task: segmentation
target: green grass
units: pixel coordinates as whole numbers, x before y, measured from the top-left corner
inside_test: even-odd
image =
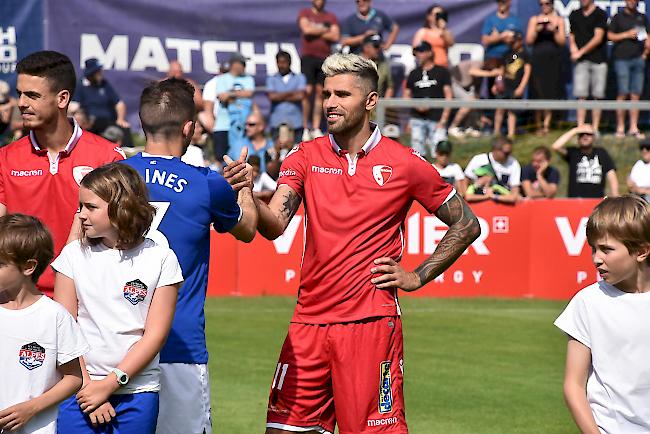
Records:
[[[458,299],[409,298],[402,299],[405,343],[405,395],[408,421],[411,433],[482,434],[536,433],[554,434],[575,433],[576,429],[564,404],[562,396],[562,383],[566,338],[551,324],[566,303],[535,300]],[[218,434],[240,434],[263,433],[268,393],[278,356],[296,300],[286,297],[262,297],[258,298],[210,298],[206,306],[208,342],[210,353],[214,427]]]

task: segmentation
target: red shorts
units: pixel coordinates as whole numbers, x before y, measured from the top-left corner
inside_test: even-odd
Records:
[[[408,434],[405,418],[403,387],[403,348],[402,325],[400,317],[380,317],[342,324],[320,325],[291,323],[282,349],[271,387],[267,417],[267,427],[297,432],[312,430],[325,434],[333,433],[337,423],[340,434],[383,433]]]

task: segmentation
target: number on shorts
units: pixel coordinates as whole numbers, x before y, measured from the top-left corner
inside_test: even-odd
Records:
[[[156,208],[156,212],[149,230],[145,236],[149,238],[159,244],[165,247],[169,247],[169,243],[168,240],[164,234],[158,230],[159,226],[161,223],[170,206],[170,202],[150,202],[150,204]]]
[[[277,390],[281,390],[282,389],[285,378],[288,368],[289,365],[287,364],[278,363],[273,381],[272,385],[272,389],[276,387],[276,383],[277,381]],[[278,375],[280,375],[279,380],[278,379]]]

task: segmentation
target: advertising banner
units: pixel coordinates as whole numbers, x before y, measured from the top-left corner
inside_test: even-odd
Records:
[[[419,296],[466,297],[478,296],[501,297],[531,297],[549,299],[568,299],[581,288],[596,281],[597,274],[591,262],[590,249],[586,242],[585,229],[588,216],[598,200],[557,199],[524,202],[513,206],[498,205],[490,202],[472,205],[481,225],[481,235],[455,264],[438,278],[412,295]],[[304,216],[301,210],[292,220],[284,234],[272,243],[258,235],[251,244],[238,243],[230,234],[213,236],[208,295],[297,295],[303,248]],[[448,228],[438,219],[430,214],[418,204],[414,204],[405,223],[406,240],[402,263],[405,269],[413,270],[433,252]]]

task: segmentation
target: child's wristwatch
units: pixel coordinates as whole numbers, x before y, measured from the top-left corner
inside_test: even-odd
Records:
[[[127,385],[130,379],[129,375],[123,371],[117,368],[115,368],[111,371],[116,375],[117,381],[117,382],[121,387]]]

